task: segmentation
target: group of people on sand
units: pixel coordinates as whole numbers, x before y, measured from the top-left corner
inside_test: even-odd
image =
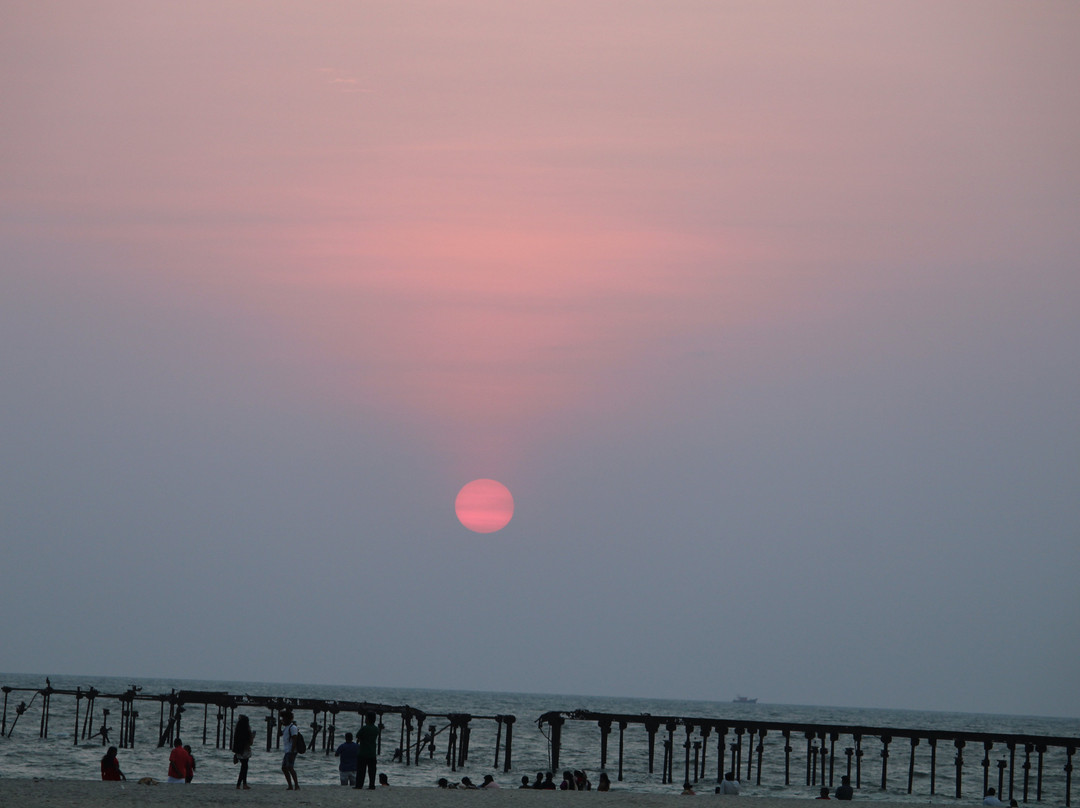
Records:
[[[336,748],[335,755],[339,761],[339,778],[341,784],[363,789],[366,776],[369,789],[375,789],[379,730],[374,712],[368,712],[354,742],[352,733],[345,733],[345,741]],[[305,748],[302,736],[291,711],[282,711],[278,733],[283,753],[281,768],[286,780],[288,790],[299,790],[299,785],[295,766],[297,757]],[[240,715],[234,728],[232,745],[233,763],[240,765],[236,789],[250,789],[246,778],[256,736],[246,715]],[[176,738],[170,754],[166,782],[171,783],[191,783],[194,778],[196,765],[190,746],[184,745],[180,738]],[[110,746],[101,761],[101,780],[118,781],[127,779],[120,767],[117,747]],[[387,774],[379,774],[380,786],[389,786]]]

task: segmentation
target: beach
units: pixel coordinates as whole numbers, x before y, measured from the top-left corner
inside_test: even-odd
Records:
[[[284,784],[255,786],[247,791],[239,791],[232,785],[209,784],[173,785],[143,785],[135,781],[115,782],[0,778],[0,805],[22,808],[124,808],[128,806],[204,807],[215,806],[300,806],[327,808],[363,806],[373,808],[461,808],[465,806],[484,806],[488,808],[546,808],[571,805],[618,806],[628,808],[661,808],[685,799],[748,803],[757,808],[807,808],[812,798],[770,797],[720,797],[705,789],[694,797],[682,796],[674,786],[670,794],[633,792],[624,790],[582,792],[540,791],[505,788],[494,790],[446,790],[433,787],[392,787],[358,793],[354,788],[324,785],[305,787],[296,792],[286,791]],[[901,808],[905,803],[874,800],[875,808]],[[941,803],[978,805],[980,800],[958,801],[939,797]]]

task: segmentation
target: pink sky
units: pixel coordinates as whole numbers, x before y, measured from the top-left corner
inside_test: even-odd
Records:
[[[745,482],[766,450],[782,456],[763,487],[797,468],[825,485],[822,454],[843,458],[878,439],[906,448],[944,432],[1017,439],[1074,398],[1056,357],[1076,336],[1080,108],[1076,92],[1078,10],[1072,3],[626,2],[144,3],[9,3],[0,37],[0,240],[10,304],[7,373],[20,397],[9,409],[36,419],[42,402],[76,401],[54,419],[93,444],[87,413],[145,425],[167,458],[203,433],[231,435],[233,411],[254,445],[276,452],[275,418],[304,423],[293,433],[364,434],[371,457],[411,467],[398,440],[427,448],[421,466],[450,494],[474,476],[519,481],[514,529],[527,530],[529,509],[559,498],[544,480],[578,478],[583,510],[596,515],[662,495],[663,484],[627,482],[605,510],[587,488],[606,474],[594,464],[637,446],[637,453],[611,465],[671,479],[652,464],[691,469],[672,501],[658,502],[662,530],[716,524],[711,487],[728,473]],[[411,503],[373,495],[363,515],[406,513]],[[34,435],[57,432],[10,417],[31,455],[40,454]],[[990,466],[1027,467],[1001,447]],[[176,417],[188,431],[158,433],[159,420]],[[235,460],[234,479],[264,460]],[[865,480],[855,460],[836,468]],[[867,433],[845,444],[849,427]]]

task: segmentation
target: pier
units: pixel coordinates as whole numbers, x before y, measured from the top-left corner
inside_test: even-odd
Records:
[[[790,786],[795,776],[807,786],[835,787],[841,776],[848,776],[854,789],[877,785],[884,791],[894,787],[889,778],[889,762],[893,754],[902,754],[907,745],[906,777],[897,782],[909,794],[913,794],[916,766],[916,749],[924,743],[929,750],[929,796],[939,794],[938,765],[951,768],[952,779],[952,797],[962,799],[965,765],[982,768],[982,797],[990,787],[995,787],[1002,800],[1016,799],[1023,803],[1043,801],[1046,754],[1053,749],[1063,756],[1064,789],[1063,804],[1071,807],[1072,759],[1080,742],[1080,738],[1037,736],[960,731],[935,731],[901,728],[718,719],[714,717],[627,715],[576,710],[546,712],[537,721],[539,728],[548,728],[552,771],[558,769],[565,721],[596,722],[600,732],[599,769],[608,770],[611,731],[618,728],[617,780],[624,780],[625,732],[632,725],[640,725],[646,733],[648,774],[655,772],[657,734],[661,734],[661,774],[663,783],[675,783],[676,747],[684,749],[681,782],[697,783],[709,779],[710,738],[715,749],[715,782],[719,784],[729,770],[744,783],[762,786],[762,767],[767,736],[783,738],[783,786]],[[867,741],[880,762],[876,767],[865,761]]]
[[[136,724],[142,716],[141,704],[157,705],[157,729],[152,738],[158,747],[170,746],[185,727],[185,738],[200,737],[203,746],[213,743],[216,748],[230,749],[237,708],[264,710],[266,752],[280,747],[281,714],[289,710],[301,726],[310,748],[331,756],[337,744],[337,724],[347,716],[375,713],[380,730],[378,755],[384,755],[383,743],[388,739],[386,716],[397,716],[400,720],[398,741],[391,758],[407,766],[418,765],[424,751],[433,758],[436,738],[446,731],[446,764],[452,772],[465,764],[469,757],[471,730],[474,721],[496,722],[495,768],[511,771],[514,715],[476,715],[460,713],[429,713],[409,705],[240,694],[213,691],[179,690],[149,695],[133,684],[120,693],[105,693],[95,688],[55,689],[47,680],[44,688],[2,686],[3,704],[0,714],[0,734],[10,738],[20,720],[40,698],[37,737],[49,738],[53,697],[74,699],[73,744],[99,738],[102,746],[134,748],[137,739]],[[13,694],[32,694],[29,704],[24,700],[13,706],[9,725],[9,697]],[[119,729],[108,724],[115,710],[121,716]],[[307,725],[301,723],[304,713],[312,716]]]

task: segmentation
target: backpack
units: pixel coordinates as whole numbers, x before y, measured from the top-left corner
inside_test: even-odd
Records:
[[[306,753],[307,749],[306,743],[301,733],[297,732],[293,737],[293,750],[298,754],[302,754]]]

